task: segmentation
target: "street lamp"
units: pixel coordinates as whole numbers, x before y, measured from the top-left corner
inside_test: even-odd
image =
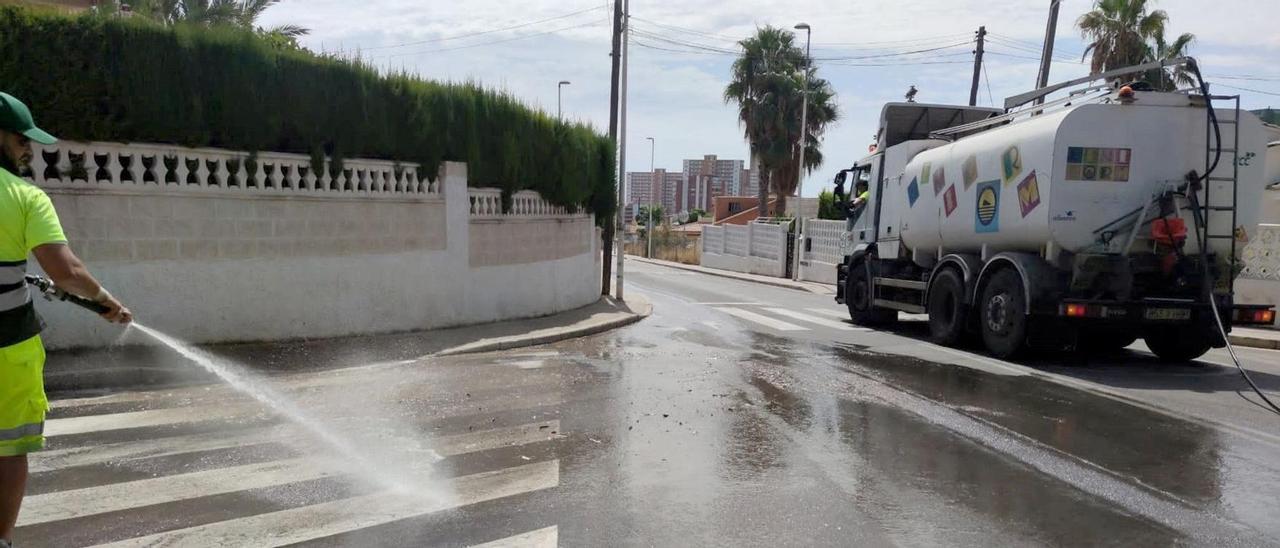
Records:
[[[797,242],[796,263],[793,272],[794,279],[799,280],[799,265],[802,252],[804,218],[803,217],[803,182],[805,171],[805,150],[807,142],[807,114],[808,92],[808,75],[811,64],[810,48],[811,42],[811,28],[809,24],[802,22],[793,27],[798,30],[804,30],[806,34],[805,63],[803,74],[802,95],[802,110],[801,129],[799,147],[799,158],[797,174],[797,219],[799,223],[797,230]]]
[[[563,80],[559,81],[557,89],[557,118],[558,120],[562,118],[562,90],[563,86],[571,84],[571,81]]]
[[[655,172],[654,169],[654,155],[656,148],[656,140],[652,137],[645,137],[651,143],[651,151],[650,174],[651,180],[650,187],[650,203],[648,209],[648,221],[646,229],[647,239],[648,258],[652,258],[652,234],[654,229],[653,224],[654,194],[654,187],[656,183],[654,179]]]

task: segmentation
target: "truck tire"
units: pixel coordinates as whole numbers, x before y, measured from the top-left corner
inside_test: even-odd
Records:
[[[934,276],[929,288],[927,308],[928,320],[932,339],[937,344],[952,346],[961,342],[965,335],[968,312],[968,307],[964,303],[965,288],[961,276],[953,268],[946,268]]]
[[[1013,358],[1022,353],[1026,345],[1028,322],[1026,311],[1026,297],[1019,273],[1011,268],[1005,268],[996,272],[985,286],[978,304],[980,316],[980,328],[984,344],[992,355],[1001,359]]]
[[[1211,338],[1200,329],[1184,328],[1168,328],[1147,331],[1143,338],[1149,349],[1162,361],[1170,363],[1181,363],[1193,360],[1205,354],[1211,348]]]
[[[852,264],[847,275],[845,297],[851,320],[856,324],[863,326],[871,326],[882,325],[894,322],[897,318],[897,311],[876,307],[872,304],[870,263],[864,260]]]

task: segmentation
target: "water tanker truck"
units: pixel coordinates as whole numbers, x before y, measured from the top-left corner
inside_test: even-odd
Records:
[[[870,154],[837,176],[837,201],[847,212],[846,252],[837,272],[837,302],[845,304],[854,323],[872,325],[896,321],[899,312],[927,314],[931,336],[940,344],[953,345],[978,337],[993,356],[1009,359],[1029,348],[1119,349],[1141,338],[1155,355],[1166,361],[1185,361],[1222,346],[1232,325],[1274,323],[1273,307],[1233,302],[1233,283],[1244,241],[1257,225],[1266,179],[1266,150],[1276,131],[1239,107],[1239,97],[1210,95],[1203,84],[1192,90],[1161,92],[1130,77],[1165,70],[1166,62],[1117,70],[1048,87],[1007,99],[1003,109],[904,102],[884,105],[877,140]],[[1193,59],[1175,61],[1198,75]]]

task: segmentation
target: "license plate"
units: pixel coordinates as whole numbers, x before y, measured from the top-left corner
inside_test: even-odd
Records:
[[[1149,320],[1164,321],[1168,321],[1189,320],[1191,316],[1191,309],[1163,308],[1148,308],[1145,312],[1145,319]]]

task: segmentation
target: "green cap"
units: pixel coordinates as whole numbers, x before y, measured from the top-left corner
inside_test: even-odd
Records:
[[[0,92],[0,129],[22,134],[33,141],[46,145],[51,145],[56,143],[58,139],[36,126],[28,107],[18,99],[4,92]]]

